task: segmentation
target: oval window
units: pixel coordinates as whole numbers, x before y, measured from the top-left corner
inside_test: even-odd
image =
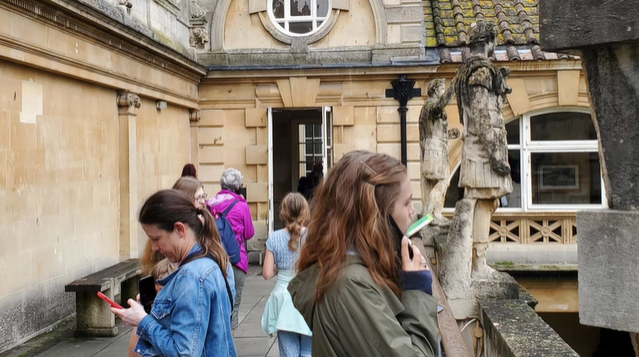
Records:
[[[284,33],[291,36],[306,36],[317,32],[325,24],[330,12],[330,0],[268,0],[268,10],[269,16],[278,29]]]

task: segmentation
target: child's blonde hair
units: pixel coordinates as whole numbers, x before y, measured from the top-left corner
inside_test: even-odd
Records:
[[[170,261],[166,258],[165,258],[160,261],[156,263],[151,272],[151,274],[154,280],[162,279],[169,275],[169,274],[175,270],[175,266],[169,262]]]

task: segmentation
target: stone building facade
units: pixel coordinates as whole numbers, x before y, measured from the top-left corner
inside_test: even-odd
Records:
[[[209,194],[217,193],[221,171],[232,166],[242,171],[256,232],[249,248],[261,250],[269,230],[278,227],[277,205],[286,192],[296,190],[299,178],[308,173],[315,162],[322,161],[326,170],[349,150],[364,149],[400,156],[401,147],[398,102],[385,94],[400,74],[414,81],[423,94],[407,102],[407,160],[415,198],[420,197],[418,114],[425,100],[426,84],[433,78],[445,78],[449,82],[464,55],[467,27],[478,17],[498,22],[500,31],[496,61],[512,70],[508,83],[513,88],[503,112],[507,122],[517,123],[514,147],[521,163],[542,153],[592,152],[592,140],[579,140],[578,151],[564,140],[549,148],[525,137],[538,116],[553,113],[589,113],[589,104],[580,59],[541,52],[539,48],[537,6],[535,1],[289,0],[0,0],[0,232],[0,303],[0,351],[6,350],[74,312],[73,296],[64,292],[64,284],[127,258],[138,256],[146,238],[135,222],[140,203],[154,190],[171,187],[186,162],[194,162]],[[588,194],[593,197],[586,206],[601,206],[596,190],[584,188],[597,174],[587,157],[572,161],[570,155],[546,160],[549,180],[562,173],[551,168],[562,167],[575,182],[548,182],[544,188],[551,201],[536,201],[531,189],[542,186],[537,180],[539,168],[529,168],[529,185],[522,184],[519,207],[506,207],[495,215],[492,240],[507,243],[554,243],[575,246],[574,212],[584,201],[570,202],[570,197]],[[461,154],[461,142],[458,138],[449,144],[451,170],[455,170]],[[446,108],[451,127],[461,128],[455,102]],[[568,203],[552,204],[553,186],[565,195]],[[561,118],[551,117],[547,128],[562,129]]]

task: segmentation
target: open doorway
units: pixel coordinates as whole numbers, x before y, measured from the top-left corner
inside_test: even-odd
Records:
[[[321,108],[299,109],[275,109],[269,110],[269,231],[280,229],[284,226],[279,217],[281,201],[288,192],[300,192],[310,199],[313,190],[332,163],[332,125],[330,108],[325,107]]]

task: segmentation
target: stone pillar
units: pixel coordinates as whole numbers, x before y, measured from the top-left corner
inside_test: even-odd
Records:
[[[121,260],[138,257],[139,252],[137,232],[138,232],[136,214],[138,206],[137,187],[137,150],[136,127],[136,109],[141,107],[141,100],[137,95],[126,92],[122,92],[117,95],[117,100],[119,120],[119,145],[120,211],[120,240],[119,251]]]
[[[636,116],[639,111],[639,65],[636,60],[639,55],[639,27],[636,20],[639,16],[639,8],[634,1],[602,2],[598,0],[566,0],[562,1],[547,1],[540,7],[541,43],[545,51],[567,51],[580,54],[586,74],[588,88],[600,145],[600,157],[608,202],[610,209],[578,212],[577,217],[579,260],[579,315],[581,324],[639,333],[639,301],[637,297],[639,293],[639,246],[636,232],[639,222],[639,166],[637,159],[639,155],[639,121]]]
[[[118,332],[118,328],[115,324],[115,316],[110,310],[110,305],[99,299],[94,291],[81,291],[76,293],[76,313],[77,327],[75,333],[76,336],[98,336],[107,337],[116,336]],[[103,294],[113,300],[115,296],[115,292],[113,288],[103,291]],[[111,288],[115,285],[111,280]]]

